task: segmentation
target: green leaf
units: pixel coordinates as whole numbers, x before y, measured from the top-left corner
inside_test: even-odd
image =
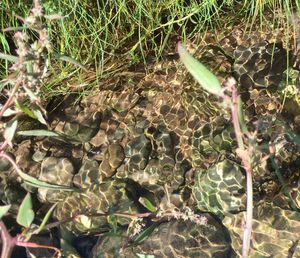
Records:
[[[52,184],[45,182],[39,180],[24,173],[21,176],[20,174],[21,178],[25,181],[25,183],[34,187],[39,187],[56,190],[71,191],[78,191],[78,189],[72,187],[61,185]]]
[[[190,55],[186,49],[180,44],[182,43],[178,43],[178,50],[180,57],[181,60],[187,69],[193,76],[201,85],[204,89],[210,93],[214,94],[221,97],[223,96],[223,92],[219,81],[215,75],[213,74],[203,65],[196,59]]]
[[[47,123],[43,116],[41,111],[39,110],[32,110],[37,120],[41,123],[45,125],[47,125]]]
[[[15,104],[19,109],[30,117],[36,119],[35,115],[34,114],[28,107],[21,103],[17,100],[15,100]]]
[[[148,238],[157,226],[157,223],[155,223],[153,224],[141,232],[134,240],[134,244],[137,245],[141,244],[144,241]]]
[[[17,58],[19,57],[11,55],[0,52],[0,59],[4,59],[11,62],[15,62],[19,59]]]
[[[7,213],[11,206],[12,205],[3,205],[5,206],[0,206],[0,219]]]
[[[31,223],[33,222],[34,218],[35,215],[33,210],[32,209],[32,202],[30,193],[27,193],[27,194],[22,202],[18,211],[17,219],[17,223],[27,228],[30,227]]]
[[[156,212],[157,209],[156,208],[150,201],[150,200],[144,197],[140,197],[138,201],[147,209],[151,212]]]
[[[41,129],[42,130],[35,130],[21,131],[17,132],[18,135],[27,136],[45,137],[61,137],[61,135],[60,134],[49,130],[45,130]]]
[[[51,184],[46,182],[41,181],[31,176],[24,173],[17,167],[15,167],[16,170],[19,175],[24,181],[25,183],[34,187],[41,187],[49,189],[58,190],[69,191],[73,191],[80,192],[81,190],[76,188],[62,185]]]
[[[55,57],[63,61],[65,61],[74,65],[86,71],[88,71],[81,63],[74,59],[70,57],[64,55],[56,54]]]
[[[12,120],[14,121],[11,121],[7,123],[5,128],[4,135],[5,140],[9,142],[10,144],[15,134],[18,122],[17,120]]]
[[[47,212],[42,222],[37,230],[32,233],[35,234],[39,234],[44,228],[44,227],[49,219],[50,216],[54,209],[58,203],[55,203]]]

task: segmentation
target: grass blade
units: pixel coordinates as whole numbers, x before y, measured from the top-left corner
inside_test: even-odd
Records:
[[[134,240],[134,244],[138,245],[140,244],[148,238],[157,226],[157,223],[155,223],[153,224],[141,232]]]
[[[49,219],[51,214],[55,208],[58,203],[55,203],[55,204],[51,206],[51,207],[46,214],[42,221],[42,222],[36,231],[34,231],[34,234],[39,234],[44,228],[44,227]]]

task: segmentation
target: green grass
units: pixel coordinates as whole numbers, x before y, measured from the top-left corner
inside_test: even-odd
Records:
[[[133,0],[98,1],[80,0],[49,0],[43,2],[46,14],[56,13],[64,16],[64,20],[46,21],[48,26],[55,52],[67,55],[94,69],[88,76],[75,66],[62,61],[52,61],[52,75],[44,91],[45,96],[51,96],[65,93],[70,91],[65,78],[74,77],[79,81],[73,83],[84,86],[78,88],[77,93],[83,93],[92,89],[99,84],[99,80],[104,79],[132,64],[147,63],[149,58],[158,59],[167,52],[175,52],[174,44],[177,40],[178,36],[184,39],[191,38],[200,31],[204,31],[216,26],[221,26],[223,22],[235,21],[238,14],[242,17],[247,16],[249,27],[253,23],[254,19],[259,18],[262,25],[264,24],[264,14],[266,9],[276,10],[283,15],[274,14],[274,23],[291,30],[294,26],[287,22],[292,10],[292,0],[248,1],[239,1],[229,0],[225,1],[207,0],[200,1],[194,0],[187,1],[177,0],[147,1]],[[31,6],[31,1],[11,0],[3,0],[0,4],[0,16],[1,28],[21,26],[20,22],[14,17],[14,13],[24,17],[28,12]],[[0,34],[0,48],[2,52],[9,52],[9,44],[7,40],[12,33]],[[7,70],[7,63],[2,63],[2,77]],[[229,16],[234,11],[234,15]]]

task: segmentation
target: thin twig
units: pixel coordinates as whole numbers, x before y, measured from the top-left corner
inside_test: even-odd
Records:
[[[15,170],[20,174],[22,174],[22,173],[21,169],[17,166],[16,162],[8,155],[2,151],[1,153],[0,151],[0,157],[2,157],[11,163]]]

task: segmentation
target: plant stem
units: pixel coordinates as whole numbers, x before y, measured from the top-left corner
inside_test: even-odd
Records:
[[[244,228],[243,236],[242,257],[244,258],[248,257],[250,246],[250,242],[252,230],[253,216],[253,192],[252,175],[252,171],[250,159],[251,155],[250,151],[245,149],[243,142],[242,136],[241,129],[238,116],[238,93],[234,84],[232,87],[232,101],[231,110],[234,128],[238,145],[238,149],[237,154],[241,159],[245,170],[246,170],[246,183],[247,193],[246,216],[246,220]]]
[[[15,242],[13,236],[12,238],[7,229],[5,225],[1,219],[0,224],[0,229],[1,233],[2,245],[1,258],[7,258],[11,257],[12,252],[13,250],[14,245],[15,247]]]

